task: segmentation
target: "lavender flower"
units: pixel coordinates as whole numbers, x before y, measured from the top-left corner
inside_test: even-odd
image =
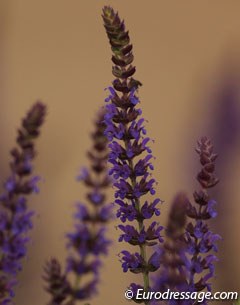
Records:
[[[92,135],[93,143],[93,147],[88,153],[88,157],[91,163],[90,169],[84,168],[76,179],[82,181],[89,190],[85,196],[90,205],[89,209],[84,203],[78,203],[74,217],[77,221],[75,229],[72,233],[67,234],[68,245],[67,245],[69,253],[67,259],[65,273],[61,273],[60,266],[56,259],[50,260],[45,267],[46,274],[44,278],[48,283],[47,291],[51,294],[51,305],[60,305],[58,304],[72,305],[81,300],[87,300],[97,293],[97,285],[99,282],[99,269],[101,265],[100,256],[107,254],[110,243],[105,234],[106,228],[105,224],[112,218],[112,204],[106,204],[106,189],[109,188],[112,182],[108,175],[107,160],[108,158],[107,139],[104,134],[105,127],[104,118],[105,111],[101,110],[95,125],[95,131]],[[72,278],[75,279],[72,284]]]
[[[137,228],[133,225],[119,225],[119,229],[123,232],[118,241],[124,241],[130,244],[139,246],[140,253],[136,252],[132,254],[127,251],[123,251],[121,256],[123,271],[130,271],[134,273],[143,273],[144,287],[145,291],[149,290],[149,272],[156,271],[159,267],[159,263],[156,257],[159,254],[155,253],[148,261],[146,251],[146,246],[152,246],[162,241],[160,234],[162,227],[156,222],[152,223],[149,227],[145,224],[145,220],[160,214],[158,207],[159,199],[155,199],[141,203],[143,196],[147,194],[155,195],[154,185],[155,181],[150,174],[153,167],[151,163],[152,155],[148,144],[150,140],[146,135],[146,131],[144,127],[144,120],[141,116],[141,109],[137,108],[139,101],[136,92],[141,83],[132,77],[135,72],[135,68],[132,64],[133,60],[132,48],[128,33],[125,29],[125,25],[111,7],[107,6],[103,8],[103,19],[105,27],[113,53],[112,60],[114,64],[112,72],[116,78],[113,82],[113,87],[109,87],[110,95],[106,100],[107,104],[107,112],[105,116],[106,128],[105,134],[110,142],[109,146],[110,150],[109,161],[112,165],[110,173],[115,180],[114,185],[116,189],[115,196],[115,202],[119,207],[117,212],[117,216],[124,224],[127,220],[131,222],[136,221],[138,225]],[[131,288],[137,287],[136,284],[132,284]]]
[[[214,262],[217,261],[217,257],[211,253],[212,251],[217,252],[216,242],[221,238],[218,234],[213,234],[208,227],[207,220],[215,218],[217,214],[215,210],[216,201],[212,199],[208,193],[208,189],[214,186],[219,182],[214,173],[217,154],[213,153],[213,147],[209,139],[203,137],[198,142],[196,150],[199,155],[202,168],[198,174],[197,179],[202,189],[193,193],[195,204],[189,204],[187,212],[187,216],[193,220],[188,223],[186,229],[186,234],[185,239],[188,246],[187,251],[190,257],[189,266],[189,270],[190,272],[188,282],[189,288],[193,291],[200,291],[206,289],[211,292],[211,285],[209,281],[214,275]]]
[[[11,153],[13,159],[10,163],[11,174],[4,184],[4,191],[0,198],[1,205],[0,210],[0,295],[0,304],[7,304],[11,302],[11,297],[14,297],[13,287],[16,283],[15,279],[17,274],[21,269],[21,260],[26,254],[26,246],[29,239],[28,235],[29,231],[32,227],[32,217],[35,212],[28,210],[27,199],[27,195],[38,192],[37,182],[41,179],[37,176],[31,176],[32,172],[32,161],[36,154],[34,143],[35,139],[39,136],[39,131],[44,119],[46,111],[46,107],[38,101],[30,110],[22,121],[22,125],[18,132],[17,142],[18,146],[13,149]]]

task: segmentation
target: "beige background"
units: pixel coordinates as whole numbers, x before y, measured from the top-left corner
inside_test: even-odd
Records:
[[[36,99],[42,99],[48,106],[48,116],[38,146],[39,155],[36,164],[36,171],[44,177],[40,196],[32,198],[32,205],[38,212],[28,254],[17,292],[17,305],[41,305],[47,303],[48,297],[42,288],[42,266],[47,258],[56,255],[64,262],[64,233],[71,229],[72,223],[73,202],[84,197],[84,189],[74,181],[78,168],[86,162],[85,150],[90,146],[89,134],[92,129],[92,121],[106,94],[103,89],[109,85],[112,79],[111,72],[110,50],[101,19],[101,9],[104,4],[111,4],[125,20],[134,46],[135,62],[137,69],[136,78],[143,83],[140,93],[144,117],[148,119],[148,133],[155,141],[152,147],[156,157],[155,176],[159,182],[157,192],[165,202],[162,211],[162,222],[164,224],[170,202],[177,190],[186,190],[189,196],[196,185],[194,178],[198,165],[194,147],[196,139],[203,134],[211,136],[216,142],[220,156],[218,171],[221,181],[214,194],[219,202],[220,217],[217,226],[224,238],[220,245],[221,260],[217,267],[218,275],[214,289],[229,290],[240,290],[239,236],[240,168],[240,130],[238,122],[240,117],[239,92],[234,93],[233,102],[223,101],[223,86],[227,91],[239,84],[240,42],[240,1],[142,1],[136,0],[128,1],[34,0],[1,0],[0,5],[1,70],[0,75],[1,96],[0,127],[2,140],[0,169],[2,182],[8,173],[9,151],[14,142],[16,128],[25,112]],[[124,288],[137,277],[122,273],[117,255],[123,246],[115,242],[105,263],[100,296],[92,301],[92,305],[111,304],[127,304],[123,297]],[[109,235],[116,240],[119,233],[112,226]]]

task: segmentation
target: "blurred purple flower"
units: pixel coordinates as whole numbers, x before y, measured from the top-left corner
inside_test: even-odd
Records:
[[[108,169],[107,165],[108,151],[107,147],[108,143],[107,139],[104,134],[105,127],[104,118],[105,111],[103,108],[98,115],[97,121],[95,123],[95,130],[92,135],[93,143],[93,148],[87,153],[91,163],[90,168],[83,168],[77,180],[82,182],[89,190],[86,194],[86,198],[90,206],[82,203],[77,203],[76,210],[73,218],[77,221],[74,231],[67,234],[67,242],[68,256],[66,260],[66,269],[64,273],[58,269],[58,274],[55,278],[52,273],[54,270],[55,260],[50,260],[45,268],[45,280],[49,283],[46,289],[51,295],[51,300],[49,304],[61,305],[64,301],[66,305],[72,305],[81,300],[87,300],[97,293],[97,286],[100,280],[99,271],[101,264],[100,256],[108,254],[110,242],[106,237],[106,229],[105,225],[112,217],[112,204],[106,204],[106,189],[109,188],[112,182],[108,175]],[[84,279],[87,278],[88,282]]]
[[[39,180],[39,176],[30,176],[32,173],[32,162],[36,154],[34,144],[34,142],[39,135],[39,131],[44,119],[46,111],[46,106],[37,101],[33,106],[22,121],[22,125],[18,132],[17,142],[18,146],[11,151],[13,159],[10,163],[11,174],[4,184],[4,191],[0,198],[1,205],[0,210],[0,250],[1,254],[0,259],[0,304],[8,304],[14,295],[13,291],[13,287],[16,283],[15,278],[17,274],[21,269],[21,259],[26,256],[27,244],[29,240],[28,233],[32,226],[32,218],[34,211],[28,211],[26,195],[39,191],[37,184]]]
[[[202,189],[194,192],[193,197],[194,195],[195,204],[188,203],[187,216],[193,221],[189,221],[186,228],[185,240],[187,244],[187,249],[189,261],[189,272],[188,285],[195,291],[200,291],[206,289],[211,292],[211,284],[209,281],[214,275],[214,264],[217,260],[217,257],[210,252],[217,252],[217,247],[216,243],[221,237],[217,234],[213,234],[210,230],[206,221],[216,217],[217,214],[214,208],[216,203],[215,200],[211,199],[208,193],[208,189],[216,185],[219,181],[214,174],[215,168],[215,161],[218,155],[213,152],[213,147],[209,139],[203,137],[198,142],[196,150],[199,155],[202,168],[197,175],[197,179]]]

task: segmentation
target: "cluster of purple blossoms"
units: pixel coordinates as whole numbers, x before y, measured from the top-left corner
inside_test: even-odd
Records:
[[[80,300],[87,300],[97,293],[97,285],[99,282],[99,268],[101,264],[100,256],[107,254],[110,242],[106,237],[106,224],[112,217],[112,204],[106,204],[106,189],[109,188],[112,182],[108,174],[107,160],[108,158],[107,139],[104,133],[105,128],[104,117],[105,111],[102,109],[95,124],[96,126],[95,131],[92,135],[93,143],[93,148],[87,153],[91,163],[91,167],[82,169],[80,174],[77,178],[78,181],[82,181],[89,190],[86,195],[89,207],[85,204],[81,203],[77,203],[77,209],[73,217],[78,221],[75,225],[75,230],[71,233],[67,234],[67,247],[69,252],[66,263],[66,270],[62,273],[60,264],[55,258],[49,261],[45,267],[45,274],[44,278],[48,283],[47,291],[51,294],[51,305],[61,305],[59,304],[71,305]],[[90,281],[88,275],[92,275]],[[71,280],[75,277],[75,281]]]
[[[144,120],[141,116],[141,109],[137,108],[139,101],[137,94],[138,86],[142,84],[132,77],[135,72],[135,67],[131,64],[133,61],[132,46],[124,24],[112,8],[107,6],[103,8],[103,18],[104,24],[113,53],[112,60],[114,64],[112,72],[116,78],[113,82],[113,87],[109,87],[110,95],[106,100],[107,104],[107,112],[105,116],[106,129],[105,133],[108,138],[110,151],[109,160],[112,166],[110,173],[114,178],[115,196],[115,202],[119,207],[117,212],[117,216],[123,223],[136,221],[138,225],[119,225],[119,229],[123,232],[118,241],[124,241],[132,245],[139,246],[141,252],[130,253],[127,251],[122,251],[121,256],[123,271],[125,272],[129,270],[134,273],[142,273],[144,280],[144,287],[145,291],[149,291],[149,272],[156,271],[159,267],[159,252],[154,252],[151,257],[147,260],[146,246],[153,246],[162,241],[161,232],[162,228],[157,222],[153,222],[149,227],[144,220],[150,219],[155,215],[159,216],[160,212],[158,208],[159,199],[141,202],[144,195],[155,195],[155,180],[152,176],[151,171],[154,167],[151,163],[152,155],[151,150],[148,145],[151,139],[146,136],[146,131],[144,127]],[[133,283],[131,287],[134,290],[137,286]]]
[[[199,292],[206,289],[212,291],[209,281],[214,275],[214,263],[218,258],[210,252],[217,251],[216,243],[220,238],[220,236],[211,232],[208,226],[207,221],[217,216],[214,206],[216,203],[209,195],[207,190],[217,184],[218,180],[214,174],[217,155],[213,152],[213,147],[209,139],[204,137],[199,140],[196,150],[200,157],[201,169],[197,176],[197,180],[202,187],[200,191],[195,191],[193,195],[195,204],[191,203],[186,196],[177,196],[175,200],[169,216],[169,222],[166,231],[166,240],[162,248],[161,263],[161,269],[158,277],[154,277],[154,291],[165,291],[169,288],[171,291],[184,292]],[[169,300],[167,304],[173,304],[192,305],[193,300]],[[154,300],[153,304],[159,304],[159,301]],[[207,304],[205,300],[200,304]],[[186,216],[191,220],[187,222]]]
[[[39,192],[37,184],[40,178],[39,176],[31,176],[33,170],[32,165],[32,161],[36,154],[34,142],[39,135],[39,129],[43,123],[46,111],[46,107],[38,101],[30,110],[22,122],[22,126],[18,131],[17,142],[18,146],[11,150],[12,160],[10,163],[11,174],[4,184],[4,191],[0,198],[0,275],[0,304],[10,304],[13,296],[14,296],[13,287],[16,283],[16,275],[21,269],[21,260],[26,254],[26,247],[29,240],[28,232],[32,227],[32,217],[34,212],[28,209],[27,200],[27,195]]]
[[[210,252],[217,252],[217,247],[216,243],[221,237],[217,234],[213,234],[210,230],[207,221],[217,216],[217,213],[215,209],[216,202],[212,199],[208,193],[208,189],[214,187],[219,181],[214,174],[215,168],[215,161],[218,155],[213,152],[213,147],[209,139],[203,136],[198,142],[196,150],[199,155],[202,167],[197,176],[197,179],[202,189],[193,193],[195,204],[189,203],[187,210],[187,216],[193,221],[189,221],[186,227],[185,240],[187,247],[187,252],[189,260],[188,265],[189,274],[188,279],[188,286],[190,290],[199,292],[206,289],[211,292],[211,285],[209,281],[214,275],[214,264],[217,260],[217,257]]]

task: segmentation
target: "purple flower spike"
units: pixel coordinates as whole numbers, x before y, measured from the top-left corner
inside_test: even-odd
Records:
[[[146,246],[152,246],[162,241],[160,234],[162,227],[155,223],[153,223],[148,226],[144,223],[146,219],[150,219],[155,215],[159,216],[160,212],[158,207],[159,199],[155,199],[149,202],[145,199],[142,204],[143,197],[146,195],[150,196],[155,194],[155,179],[150,175],[153,168],[151,161],[153,157],[149,146],[150,138],[146,136],[146,130],[144,126],[145,121],[141,116],[142,111],[139,107],[140,102],[137,94],[137,90],[141,83],[133,78],[136,69],[132,64],[133,60],[132,47],[128,33],[125,29],[125,24],[114,11],[111,7],[107,6],[103,8],[103,16],[104,25],[113,52],[112,59],[114,65],[112,71],[115,78],[112,86],[108,88],[110,95],[106,98],[107,110],[105,117],[106,128],[105,133],[108,138],[110,151],[109,158],[109,162],[112,166],[109,173],[114,178],[115,196],[115,202],[118,206],[117,216],[124,224],[126,221],[137,222],[137,225],[119,225],[122,233],[118,241],[124,241],[132,245],[139,246],[140,253],[131,254],[125,251],[122,261],[123,272],[129,270],[134,273],[142,273],[144,281],[144,288],[147,292],[150,288],[149,283],[149,272],[155,271],[159,266],[154,259],[154,265],[147,259],[146,250]]]
[[[74,305],[79,301],[88,300],[97,293],[97,286],[100,280],[99,271],[101,264],[101,256],[108,254],[110,242],[106,237],[106,224],[112,217],[112,204],[107,204],[106,195],[106,190],[113,184],[109,177],[107,164],[108,154],[108,142],[104,133],[105,127],[104,118],[105,110],[102,108],[95,123],[95,130],[92,135],[93,143],[93,147],[88,153],[88,157],[90,161],[90,167],[82,170],[77,180],[84,184],[88,190],[86,194],[88,205],[81,203],[77,203],[74,218],[76,222],[74,230],[67,234],[67,242],[68,256],[66,260],[66,266],[64,274],[60,272],[60,267],[57,267],[57,272],[51,266],[56,264],[51,262],[47,263],[45,270],[45,279],[48,283],[46,290],[50,293],[51,297],[50,304],[58,305],[62,304],[67,305]],[[56,273],[55,277],[53,271]]]
[[[200,191],[195,191],[193,195],[195,204],[188,203],[187,216],[193,220],[188,222],[186,229],[185,240],[188,246],[187,249],[189,261],[189,277],[188,282],[189,286],[193,288],[194,291],[200,291],[206,289],[211,292],[211,285],[209,281],[214,275],[214,264],[217,260],[217,257],[211,252],[217,252],[217,247],[216,243],[221,237],[217,234],[212,234],[206,221],[216,217],[217,214],[215,208],[216,202],[208,195],[208,189],[216,185],[219,182],[214,173],[215,167],[215,161],[218,155],[213,152],[213,147],[209,139],[203,137],[198,142],[196,150],[200,158],[201,169],[197,175],[197,179],[201,187]]]
[[[10,163],[10,168],[11,172],[9,177],[4,184],[4,191],[0,198],[0,250],[1,254],[0,263],[0,304],[6,304],[10,303],[11,299],[14,295],[13,291],[13,287],[16,283],[15,278],[17,274],[22,268],[21,259],[26,256],[27,246],[29,239],[28,234],[33,225],[32,222],[33,211],[28,210],[27,201],[27,195],[38,192],[37,182],[40,180],[38,176],[31,176],[32,172],[32,162],[36,154],[34,143],[40,132],[40,128],[43,123],[46,111],[46,106],[37,101],[33,106],[22,121],[22,126],[18,131],[17,142],[18,146],[11,151],[12,159]]]

